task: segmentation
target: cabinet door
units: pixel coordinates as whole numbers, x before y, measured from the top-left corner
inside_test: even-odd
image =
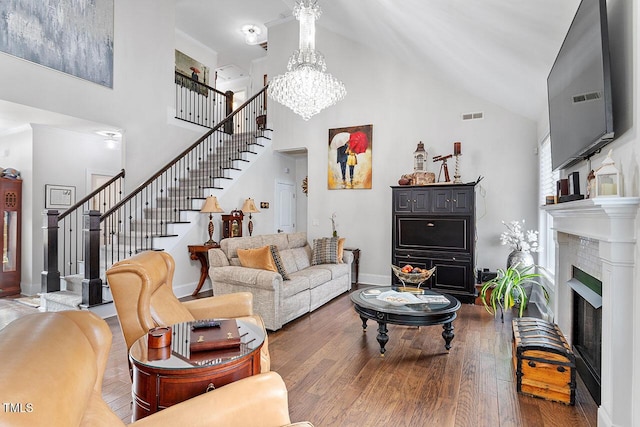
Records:
[[[410,212],[412,208],[413,203],[412,202],[411,189],[407,188],[408,189],[394,189],[393,194],[394,212]]]
[[[451,212],[456,213],[466,213],[471,212],[473,205],[474,190],[466,188],[464,189],[456,189],[452,190],[451,205]]]
[[[440,291],[456,293],[456,292],[465,293],[474,292],[469,290],[469,284],[474,285],[471,277],[472,269],[471,262],[468,258],[452,256],[453,257],[438,257],[432,259],[432,266],[436,266],[436,270],[432,279],[432,288]]]
[[[432,212],[437,213],[467,213],[471,212],[473,205],[473,189],[465,188],[459,189],[437,189],[433,191]]]
[[[430,199],[431,191],[425,190],[415,190],[415,188],[412,192],[413,212],[428,212],[430,209]]]
[[[452,191],[449,189],[434,189],[432,193],[432,211],[435,213],[447,213],[451,212],[451,205]]]

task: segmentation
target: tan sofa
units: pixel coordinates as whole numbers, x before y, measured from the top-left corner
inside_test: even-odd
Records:
[[[0,426],[24,426],[71,427],[75,426],[110,427],[125,425],[102,398],[102,383],[112,340],[109,326],[95,314],[87,311],[65,311],[63,312],[35,313],[16,320],[0,331],[0,352],[3,356],[0,365],[0,401],[4,403],[0,415]],[[135,422],[131,426],[223,426],[246,427],[290,425],[286,387],[277,373],[269,372],[246,378],[168,408]],[[312,426],[307,422],[294,424],[300,426]]]
[[[267,329],[275,331],[288,322],[316,309],[342,293],[347,292],[351,286],[351,266],[353,255],[348,251],[343,251],[343,263],[312,265],[312,248],[307,241],[306,232],[297,232],[222,239],[219,249],[209,249],[209,273],[212,283],[214,296],[239,292],[251,292],[253,296],[254,312],[262,317]],[[259,248],[274,244],[278,249],[283,265],[290,279],[285,281],[280,273],[261,269],[242,267],[238,255],[238,249]]]

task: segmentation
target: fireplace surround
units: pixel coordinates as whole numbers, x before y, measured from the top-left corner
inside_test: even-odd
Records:
[[[640,288],[634,285],[634,278],[639,274],[636,270],[636,260],[638,224],[637,220],[640,197],[601,197],[543,207],[553,218],[553,226],[557,248],[556,252],[554,290],[552,297],[553,320],[558,324],[569,343],[573,343],[573,291],[567,283],[572,278],[574,265],[586,264],[586,271],[602,282],[602,312],[601,401],[598,411],[598,427],[618,427],[640,425],[639,411],[634,408],[634,402],[640,401],[640,373],[632,362],[640,359],[640,310],[633,309],[640,304]]]

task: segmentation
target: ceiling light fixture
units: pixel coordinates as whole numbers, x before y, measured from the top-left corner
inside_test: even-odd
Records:
[[[248,24],[243,26],[241,30],[245,37],[246,44],[250,45],[254,45],[258,44],[258,37],[261,33],[261,29],[254,25]]]
[[[346,94],[345,85],[326,71],[326,65],[323,54],[315,50],[315,21],[321,14],[321,10],[316,0],[299,0],[294,7],[293,14],[299,22],[299,49],[294,52],[290,58],[287,67],[288,73],[274,77],[269,85],[268,93],[271,98],[291,109],[305,120],[343,99]]]
[[[99,131],[96,132],[98,135],[105,136],[104,142],[105,142],[107,148],[110,149],[115,150],[120,148],[120,139],[122,136],[121,132],[109,130]]]

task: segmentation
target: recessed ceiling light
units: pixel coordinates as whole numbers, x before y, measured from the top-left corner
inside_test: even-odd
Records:
[[[242,27],[241,30],[245,37],[245,42],[250,45],[254,45],[258,43],[258,37],[262,32],[260,28],[256,26],[251,24],[247,24]]]

